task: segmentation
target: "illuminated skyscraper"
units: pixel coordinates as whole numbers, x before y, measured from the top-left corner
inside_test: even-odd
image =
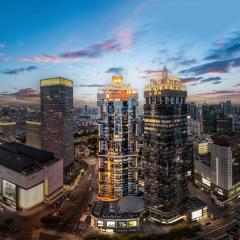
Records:
[[[52,78],[50,79],[41,80],[40,84],[41,86],[41,112],[42,134],[42,150],[53,152],[57,158],[63,159],[64,163],[64,168],[68,166],[73,162],[74,158],[73,128],[73,82],[69,80],[62,78]]]
[[[99,127],[99,197],[103,200],[111,200],[120,198],[123,196],[136,193],[136,187],[137,173],[136,169],[137,159],[137,121],[136,121],[138,101],[138,95],[135,89],[132,89],[128,84],[122,84],[122,77],[116,76],[112,78],[113,83],[106,86],[98,92],[98,105],[100,114]]]
[[[161,77],[150,80],[150,84],[146,86],[144,94],[145,98],[144,113],[144,119],[145,123],[144,130],[144,162],[145,200],[150,213],[150,217],[154,220],[163,223],[170,223],[178,220],[185,208],[187,189],[187,168],[188,164],[185,164],[186,160],[184,159],[187,154],[187,107],[185,101],[187,94],[185,86],[181,84],[181,79],[168,76],[168,70],[164,68]]]

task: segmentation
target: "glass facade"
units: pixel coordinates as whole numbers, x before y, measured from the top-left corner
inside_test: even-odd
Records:
[[[68,166],[73,162],[74,158],[73,130],[73,82],[69,80],[61,78],[54,78],[52,79],[41,80],[41,112],[42,134],[42,150],[53,152],[57,158],[63,159],[64,163],[64,168]]]
[[[137,156],[137,124],[136,115],[137,117],[138,96],[135,90],[128,85],[122,83],[122,77],[113,77],[113,83],[107,85],[98,92],[99,122],[99,196],[103,199],[117,199],[129,194],[135,194],[136,190],[137,170],[136,172]]]
[[[187,128],[187,107],[185,101],[187,94],[185,86],[181,84],[181,80],[176,78],[172,78],[168,76],[168,71],[164,67],[162,77],[150,80],[150,83],[146,87],[144,94],[145,99],[144,112],[144,119],[145,123],[144,130],[144,153],[143,164],[145,184],[145,201],[150,213],[150,217],[155,220],[164,223],[170,223],[176,221],[181,215],[185,208],[187,192],[187,174],[189,163]]]

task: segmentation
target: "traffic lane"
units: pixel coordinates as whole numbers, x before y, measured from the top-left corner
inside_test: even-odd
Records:
[[[79,221],[80,216],[84,210],[87,206],[90,199],[89,192],[90,192],[92,180],[95,176],[94,171],[95,167],[93,166],[88,169],[90,170],[86,172],[83,180],[75,190],[73,194],[70,198],[69,203],[67,204],[61,209],[60,214],[65,217],[62,225],[60,228],[61,231],[67,231],[72,230],[74,224],[78,221]]]

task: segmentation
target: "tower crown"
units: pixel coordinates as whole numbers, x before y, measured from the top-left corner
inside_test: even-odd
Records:
[[[120,74],[119,76],[115,75],[113,76],[112,77],[112,82],[116,84],[118,84],[122,83],[123,79],[123,78]]]

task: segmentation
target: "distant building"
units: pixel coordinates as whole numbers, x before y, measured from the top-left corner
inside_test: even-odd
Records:
[[[122,84],[123,80],[121,76],[114,76],[112,79],[113,83],[106,85],[98,91],[99,123],[99,151],[98,155],[99,161],[99,197],[103,200],[109,200],[117,199],[130,194],[136,194],[137,172],[137,118],[138,96],[136,90],[131,88],[128,84]]]
[[[217,131],[217,114],[216,107],[213,105],[204,104],[202,107],[202,119],[203,133],[206,134],[215,134]]]
[[[63,159],[64,167],[67,167],[73,163],[74,159],[74,148],[73,137],[74,133],[73,126],[73,82],[69,80],[62,78],[51,78],[40,81],[41,93],[41,112],[42,134],[42,149],[48,151],[53,152],[57,158]]]
[[[41,123],[37,121],[26,121],[26,145],[32,147],[39,149],[41,149]]]
[[[168,76],[168,71],[165,67],[161,76],[150,80],[150,84],[146,86],[144,94],[145,98],[144,113],[144,119],[145,123],[144,128],[144,174],[145,188],[144,195],[147,207],[150,213],[150,217],[152,220],[167,224],[175,222],[181,219],[186,208],[187,188],[187,169],[186,165],[187,161],[186,157],[188,149],[187,122],[187,106],[185,101],[187,94],[186,87],[181,83],[181,79]]]
[[[1,137],[6,140],[10,142],[12,142],[16,141],[16,122],[6,121],[0,121],[0,137]]]
[[[14,208],[21,210],[27,210],[46,201],[50,201],[60,196],[62,192],[63,180],[63,161],[55,158],[53,153],[46,152],[17,143],[9,143],[1,141],[0,148],[0,190],[1,199],[7,204]]]
[[[221,111],[223,114],[227,116],[232,114],[233,110],[232,112],[232,107],[231,102],[232,101],[228,100],[224,102],[222,102],[220,103]]]
[[[140,230],[141,223],[143,219],[144,209],[144,201],[140,197],[134,196],[125,196],[118,201],[102,202],[95,202],[92,209],[91,218],[91,224],[99,229],[103,232],[135,232]]]
[[[219,114],[217,118],[216,129],[217,127],[217,133],[230,133],[232,132],[234,128],[233,127],[233,118],[225,115],[223,114]]]
[[[240,134],[227,134],[223,135],[218,135],[211,137],[211,141],[208,146],[210,155],[210,161],[195,161],[195,182],[200,186],[212,192],[212,196],[216,203],[222,206],[226,205],[230,201],[236,197],[240,195]]]

